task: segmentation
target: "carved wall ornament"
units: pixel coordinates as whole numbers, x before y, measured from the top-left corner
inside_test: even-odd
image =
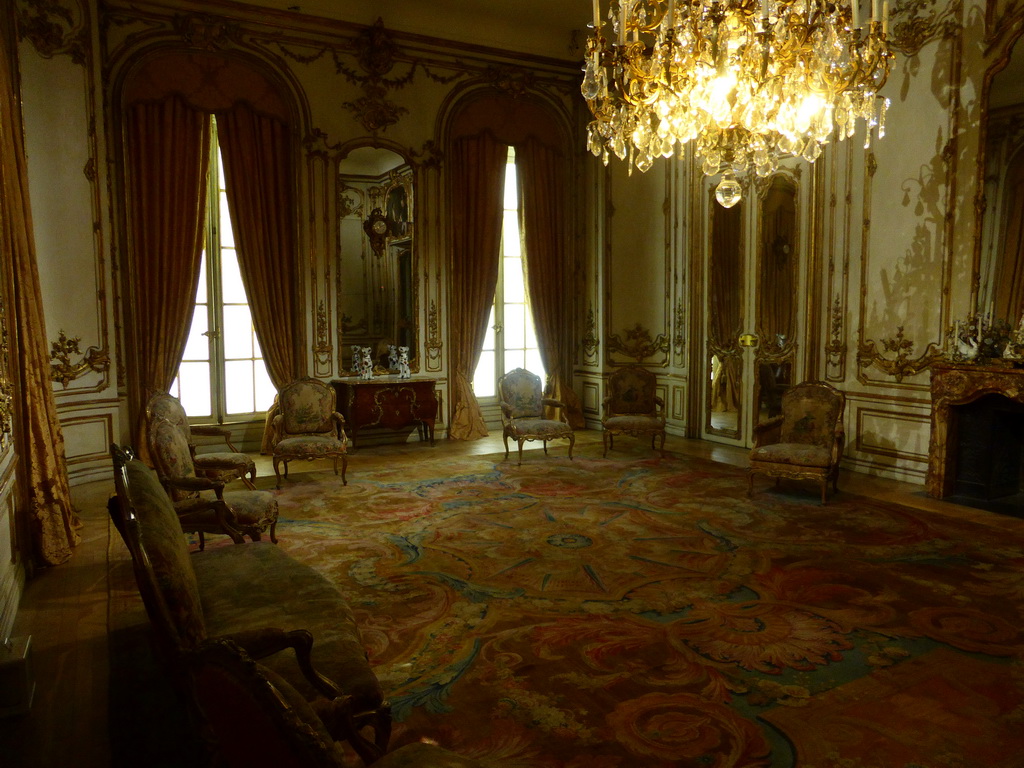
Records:
[[[519,68],[504,66],[491,66],[484,73],[484,79],[497,89],[506,93],[514,98],[522,96],[534,88],[536,81],[535,74]]]
[[[5,306],[0,296],[0,446],[4,445],[11,434],[13,430],[14,409],[13,402],[14,384],[8,377],[10,369],[9,340]]]
[[[638,323],[632,328],[625,331],[625,341],[617,334],[610,334],[608,348],[610,352],[618,352],[635,360],[639,363],[658,352],[667,353],[669,348],[669,343],[665,334],[659,334],[652,339],[650,331]]]
[[[72,7],[67,7],[59,0],[21,0],[24,7],[19,10],[17,24],[20,38],[29,41],[40,55],[47,59],[62,54],[69,55],[76,65],[85,65],[90,44],[88,30],[84,28],[84,21],[81,10],[76,3],[68,3]]]
[[[208,14],[193,14],[187,15],[179,14],[174,17],[173,24],[174,29],[190,47],[210,51],[221,50],[239,44],[242,40],[241,27],[236,23]]]
[[[585,324],[586,330],[582,343],[585,358],[587,362],[591,363],[596,362],[597,352],[600,345],[600,341],[596,332],[596,322],[595,313],[592,306],[588,310],[587,316]]]
[[[80,337],[68,338],[63,329],[59,331],[58,341],[51,343],[51,380],[61,382],[65,390],[71,382],[89,371],[100,373],[105,372],[109,369],[110,362],[108,352],[95,346],[89,347],[84,354],[83,358],[76,363],[72,363],[72,356],[82,355],[80,348]]]
[[[441,340],[437,308],[434,300],[432,298],[427,315],[427,335],[425,347],[429,361],[439,361],[443,344]]]
[[[384,131],[391,126],[397,123],[402,115],[408,114],[409,110],[387,99],[387,89],[379,84],[367,83],[363,87],[364,95],[355,101],[344,102],[343,106],[350,110],[366,131],[374,135]]]
[[[831,310],[830,329],[830,339],[825,348],[828,366],[839,368],[841,372],[845,367],[847,352],[847,347],[843,340],[844,317],[845,317],[840,297],[836,296]]]
[[[327,311],[324,300],[321,300],[318,305],[316,315],[316,344],[312,350],[316,356],[316,362],[321,365],[327,365],[331,362],[333,350],[329,338],[329,333]]]
[[[903,326],[899,326],[895,337],[882,340],[883,352],[895,353],[895,358],[887,358],[877,350],[876,344],[872,339],[861,343],[858,350],[857,359],[858,366],[863,369],[874,366],[894,377],[897,383],[901,383],[904,377],[917,374],[943,359],[943,352],[933,343],[929,343],[923,354],[917,359],[909,359],[915,344],[912,340],[905,338]]]
[[[673,338],[673,344],[674,350],[677,355],[682,355],[685,349],[685,313],[683,303],[677,299],[674,315],[675,315],[675,330]]]
[[[420,151],[411,150],[409,154],[412,159],[412,164],[425,168],[440,168],[444,158],[444,154],[440,147],[432,140],[427,140]]]

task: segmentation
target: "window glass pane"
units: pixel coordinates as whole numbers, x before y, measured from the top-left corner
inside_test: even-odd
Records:
[[[253,358],[253,335],[250,308],[246,305],[223,306],[223,333],[224,359]]]
[[[265,365],[261,359],[254,362],[255,394],[255,410],[259,412],[264,412],[270,409],[277,394],[277,391],[270,378]]]
[[[208,337],[202,335],[208,331],[208,318],[207,305],[195,305],[189,333],[182,360],[209,360],[209,344]]]
[[[518,226],[518,214],[516,210],[504,211],[502,238],[503,255],[518,258],[521,254],[521,247],[520,236]]]
[[[526,321],[524,304],[506,304],[504,308],[505,315],[504,332],[504,346],[505,350],[514,349],[521,349],[525,347],[525,327]]]
[[[247,304],[247,297],[243,285],[237,258],[237,252],[233,249],[221,249],[221,277],[222,301],[226,304]]]
[[[504,368],[506,373],[517,368],[526,368],[526,361],[524,352],[521,350],[513,350],[505,349]]]
[[[178,396],[186,413],[190,417],[208,417],[212,415],[212,409],[209,364],[204,362],[184,362],[179,366],[178,379]]]
[[[511,162],[507,163],[505,172],[504,185],[504,209],[516,209],[518,206],[517,181],[517,170],[514,161],[514,151],[510,146],[509,151]]]
[[[227,414],[235,414],[250,413],[255,410],[255,396],[254,365],[252,361],[226,361],[224,371],[226,401],[225,405]]]
[[[219,241],[222,247],[234,248],[235,244],[232,225],[230,218],[226,192],[222,190],[219,195]],[[221,166],[221,184],[223,184],[223,166]]]
[[[495,370],[495,353],[490,351],[486,351],[481,353],[479,361],[473,379],[473,389],[475,394],[478,398],[485,397],[493,397],[495,394],[496,383]]]
[[[524,330],[525,334],[525,341],[524,345],[527,349],[534,348],[538,346],[535,327],[532,321],[532,314],[529,310],[529,306],[527,304],[526,311],[526,315],[528,322],[526,322]]]
[[[195,301],[204,304],[208,302],[207,273],[207,256],[205,248],[201,255],[199,271],[199,277]]]
[[[505,258],[503,268],[503,298],[506,303],[522,303],[526,301],[526,296],[522,265],[522,260],[518,258]]]
[[[538,349],[526,350],[525,357],[525,367],[532,372],[538,375],[541,379],[543,385],[545,382],[546,374]]]
[[[489,314],[488,323],[482,346],[482,350],[495,350],[495,333],[494,329],[495,321],[495,309],[493,303]]]

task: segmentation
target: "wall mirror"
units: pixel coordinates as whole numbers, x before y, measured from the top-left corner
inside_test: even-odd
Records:
[[[987,313],[995,320],[1003,320],[1016,327],[1024,315],[1024,87],[1024,45],[1019,37],[1009,54],[1009,61],[991,79],[982,116],[986,123],[984,194],[986,206],[982,227],[982,238],[979,270],[978,313]]]
[[[709,204],[711,216],[710,242],[708,272],[708,316],[707,363],[710,379],[706,400],[705,432],[734,439],[740,439],[743,379],[743,353],[738,340],[744,331],[745,261],[743,238],[744,204],[740,202],[731,208],[723,208],[712,199]]]
[[[406,159],[394,151],[377,147],[360,147],[350,151],[338,164],[338,242],[337,295],[341,324],[341,355],[343,367],[349,373],[353,372],[352,346],[371,347],[377,368],[389,369],[389,345],[409,347],[410,369],[418,371],[418,317],[413,215],[414,205],[413,172]]]

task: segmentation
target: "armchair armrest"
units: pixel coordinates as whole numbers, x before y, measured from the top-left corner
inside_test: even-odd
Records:
[[[504,401],[500,401],[499,404],[502,414],[507,417],[511,417],[512,410],[512,406],[508,403]]]
[[[754,447],[755,448],[778,441],[779,435],[781,431],[783,420],[783,416],[776,416],[753,426]]]
[[[177,489],[188,491],[193,491],[214,490],[218,498],[222,497],[224,485],[224,481],[213,478],[195,476],[196,477],[167,478],[164,480],[167,484]]]
[[[563,408],[566,406],[562,401],[551,398],[542,398],[542,404],[551,407]]]
[[[341,695],[341,690],[336,684],[313,667],[311,657],[314,636],[307,630],[294,630],[288,631],[277,628],[261,628],[253,630],[245,630],[218,639],[229,639],[237,643],[254,659],[259,660],[275,654],[287,648],[293,649],[300,670],[311,685],[329,699],[335,699]]]
[[[331,413],[331,419],[336,436],[340,440],[347,443],[347,436],[344,429],[346,423],[343,415],[336,411]]]
[[[194,435],[205,437],[217,437],[222,438],[231,451],[238,452],[230,440],[230,431],[225,428],[213,425],[197,425],[190,427],[190,431]]]
[[[281,431],[281,426],[283,422],[283,414],[278,412],[274,416],[271,422],[271,438],[272,444],[275,444],[283,438]]]

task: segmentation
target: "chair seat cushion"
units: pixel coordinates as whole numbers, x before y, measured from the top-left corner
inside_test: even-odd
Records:
[[[274,455],[281,456],[322,457],[342,454],[346,453],[346,444],[334,437],[328,435],[320,436],[309,435],[288,438],[278,441],[274,447]]]
[[[232,491],[223,493],[224,502],[231,508],[239,522],[247,526],[260,527],[261,530],[267,527],[278,519],[278,501],[274,495],[266,491]]]
[[[244,474],[255,469],[255,463],[251,458],[244,454],[233,452],[215,452],[201,454],[195,457],[194,463],[197,473],[209,471],[236,471]]]
[[[778,443],[755,448],[751,453],[750,458],[751,462],[764,462],[806,467],[825,468],[830,466],[831,453],[827,448],[815,445],[796,443]]]
[[[541,439],[568,437],[574,432],[569,424],[556,420],[524,417],[514,419],[512,423],[512,434],[516,437],[531,437]]]
[[[259,627],[273,627],[285,630],[306,629],[313,635],[312,660],[315,668],[333,681],[362,706],[375,709],[383,699],[382,691],[367,659],[365,648],[351,609],[338,589],[314,569],[292,558],[277,546],[266,542],[253,542],[212,549],[191,555],[208,635],[212,637]],[[258,661],[283,677],[309,700],[317,694],[301,673],[291,650]]]
[[[603,422],[604,429],[615,431],[634,432],[640,432],[644,431],[659,432],[664,429],[664,423],[660,418],[642,414],[625,414],[606,418]]]

